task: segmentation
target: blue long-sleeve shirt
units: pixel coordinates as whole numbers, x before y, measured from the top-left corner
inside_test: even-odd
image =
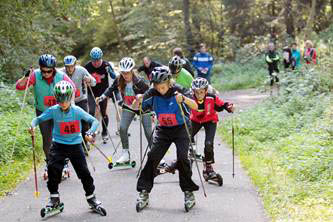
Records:
[[[213,60],[214,60],[212,56],[208,53],[203,53],[199,52],[194,55],[192,63],[194,67],[197,71],[199,75],[210,75],[211,69],[213,65]],[[206,74],[201,72],[201,69],[208,69],[207,73]]]
[[[81,108],[77,106],[72,104],[68,111],[66,113],[62,111],[60,106],[58,105],[53,106],[44,111],[41,115],[33,119],[31,125],[32,127],[36,127],[38,125],[42,122],[52,119],[54,124],[53,123],[52,137],[52,141],[63,144],[73,145],[74,144],[78,144],[82,143],[82,139],[81,132],[82,128],[81,124],[81,120],[88,122],[92,125],[90,129],[86,133],[93,133],[96,131],[99,124],[98,120],[86,112]]]
[[[301,54],[299,50],[296,50],[292,49],[292,57],[294,57],[296,62],[296,68],[299,68],[301,65],[300,61],[301,59]]]

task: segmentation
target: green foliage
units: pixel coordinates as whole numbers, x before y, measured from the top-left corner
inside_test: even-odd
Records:
[[[301,69],[294,72],[286,72],[281,75],[281,86],[279,96],[270,98],[263,103],[248,111],[240,114],[235,123],[236,132],[235,145],[241,160],[259,191],[263,199],[265,208],[271,217],[273,221],[328,221],[332,220],[333,191],[333,141],[333,108],[332,103],[333,73],[322,66],[305,66]],[[227,142],[231,144],[230,131],[230,120],[220,128],[219,132]],[[323,59],[332,62],[332,56]]]
[[[10,87],[0,83],[0,95],[1,99],[0,110],[0,126],[1,124],[0,133],[0,187],[0,197],[16,186],[20,181],[26,177],[32,166],[31,160],[32,158],[32,151],[31,138],[27,130],[33,117],[35,116],[34,109],[31,104],[33,103],[33,99],[30,95],[27,99],[28,103],[22,113],[20,112],[23,98],[23,93],[18,93]],[[38,162],[44,159],[44,155],[40,147],[41,138],[38,134],[37,138],[37,142],[36,146],[38,158],[37,157]]]
[[[238,62],[214,65],[212,72],[212,78],[213,86],[217,89],[223,91],[240,89],[253,88],[261,86],[267,78],[267,73],[266,64],[264,64],[264,58],[260,57],[254,57],[249,59],[247,63],[242,64]]]

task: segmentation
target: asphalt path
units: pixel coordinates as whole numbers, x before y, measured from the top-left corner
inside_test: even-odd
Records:
[[[232,153],[230,148],[226,146],[217,135],[215,139],[215,162],[214,169],[223,176],[224,182],[222,187],[204,182],[207,197],[204,197],[203,192],[198,175],[197,168],[193,166],[193,179],[200,187],[199,191],[195,192],[196,206],[189,212],[185,214],[184,205],[184,196],[178,184],[178,174],[165,174],[157,177],[150,197],[149,206],[140,213],[136,212],[135,208],[137,195],[136,188],[136,176],[140,163],[140,132],[139,118],[130,125],[130,149],[132,158],[137,164],[135,168],[115,168],[109,171],[107,162],[96,149],[92,150],[88,162],[89,167],[95,182],[97,199],[101,200],[108,214],[104,217],[92,212],[89,208],[85,198],[82,186],[72,167],[71,170],[71,177],[60,184],[61,201],[65,204],[64,212],[55,216],[48,218],[47,221],[131,221],[138,222],[151,221],[172,222],[188,221],[195,222],[204,221],[209,222],[213,221],[236,222],[265,222],[270,220],[266,215],[263,208],[261,199],[246,173],[241,167],[239,159],[235,157],[235,178],[232,177]],[[46,186],[46,182],[42,180],[42,169],[39,169],[38,176],[41,195],[37,200],[34,196],[34,189],[33,174],[23,182],[8,196],[0,200],[0,221],[12,222],[17,221],[41,221],[40,210],[47,203],[49,195]],[[241,111],[257,103],[267,96],[252,90],[230,92],[222,94],[222,98],[235,103]],[[115,135],[116,128],[115,111],[111,102],[108,111],[111,119],[109,129],[113,142],[117,145],[120,141],[120,137]],[[110,158],[114,150],[110,141],[104,146],[99,138],[96,143]],[[204,145],[204,131],[200,130],[197,139],[197,148],[202,154]],[[165,156],[165,161],[171,161],[176,157],[174,144]],[[120,145],[117,153],[113,158],[114,162],[118,157],[121,149]],[[221,118],[229,118],[230,115],[221,114]],[[147,143],[143,136],[143,150]],[[90,160],[94,164],[96,171],[92,168]],[[202,174],[202,163],[198,162]]]

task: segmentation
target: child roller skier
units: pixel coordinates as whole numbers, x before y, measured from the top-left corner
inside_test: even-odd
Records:
[[[94,194],[95,187],[93,181],[93,179],[89,171],[84,153],[82,147],[82,138],[81,131],[82,129],[81,120],[89,122],[92,126],[87,132],[85,138],[90,142],[94,141],[92,136],[97,128],[99,123],[96,119],[79,107],[71,104],[73,93],[73,87],[68,81],[59,81],[54,88],[54,94],[58,105],[52,106],[39,116],[33,119],[29,131],[33,135],[36,126],[45,121],[52,119],[54,123],[52,133],[52,143],[49,154],[48,169],[49,178],[47,184],[48,189],[50,193],[50,199],[48,204],[41,211],[41,217],[49,216],[62,211],[64,206],[60,201],[58,190],[58,188],[61,178],[62,170],[64,166],[66,158],[69,158],[78,177],[81,181],[86,194],[86,198],[89,205],[93,210],[102,215],[106,215],[105,209],[101,206],[101,202],[97,200]]]
[[[204,165],[203,176],[206,181],[211,180],[215,181],[221,186],[223,183],[222,177],[213,170],[212,164],[215,162],[214,157],[214,139],[218,120],[218,116],[217,112],[223,111],[225,108],[229,113],[233,112],[234,108],[232,103],[225,102],[216,95],[214,94],[208,93],[208,88],[209,84],[207,80],[199,77],[195,79],[192,83],[193,96],[195,101],[198,106],[198,110],[192,110],[190,117],[192,125],[192,139],[197,134],[203,126],[205,130],[205,136],[204,159],[203,157]]]
[[[143,110],[147,107],[152,107],[156,114],[159,124],[156,128],[152,143],[151,149],[148,155],[148,159],[139,177],[137,184],[137,191],[140,192],[137,201],[136,210],[138,212],[148,205],[149,195],[152,189],[154,180],[154,173],[161,160],[164,156],[172,143],[175,143],[177,150],[177,167],[179,170],[179,182],[181,189],[185,194],[185,206],[186,212],[194,206],[195,202],[193,191],[197,191],[199,188],[191,179],[192,173],[190,165],[190,161],[188,158],[189,140],[183,119],[182,112],[179,106],[180,103],[184,110],[186,108],[184,104],[185,104],[192,109],[197,109],[197,104],[192,100],[179,93],[183,90],[172,83],[168,67],[157,67],[153,69],[151,81],[153,85],[144,95],[137,95],[137,102],[141,102]]]
[[[134,72],[135,63],[133,59],[129,57],[123,57],[119,63],[120,72],[120,76],[116,78],[112,86],[107,89],[100,97],[96,98],[96,103],[98,103],[109,97],[112,97],[114,91],[119,89],[123,99],[122,112],[120,123],[120,136],[123,150],[121,155],[117,161],[115,166],[119,166],[130,163],[129,141],[128,134],[128,129],[132,121],[136,115],[140,115],[140,111],[137,106],[133,108],[132,104],[137,94],[142,94],[149,89],[149,87],[142,78],[138,77]],[[149,143],[152,132],[152,124],[150,116],[151,116],[150,112],[142,113],[142,123],[144,128],[144,132],[147,140]]]

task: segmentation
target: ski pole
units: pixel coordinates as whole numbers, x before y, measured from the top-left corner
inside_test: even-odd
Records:
[[[25,90],[23,100],[20,111],[20,117],[22,114],[23,110],[25,106],[25,103],[28,92],[29,86],[28,88],[29,84],[31,75],[29,73],[29,76],[25,86]],[[18,140],[14,140],[13,146],[12,150],[11,155],[12,157],[15,149],[16,141]],[[16,131],[15,135],[17,135],[14,137],[17,137],[19,128],[19,125],[17,125]],[[32,70],[32,67],[31,68]]]
[[[143,143],[142,138],[142,105],[141,103],[139,108],[140,124],[140,162],[142,166],[142,160],[143,162],[142,155],[142,150],[143,152],[142,147],[142,141]]]
[[[234,149],[235,151],[234,146],[234,125],[233,116],[232,119],[232,175],[234,179],[235,174],[234,165]]]
[[[34,174],[35,191],[34,194],[35,198],[38,198],[40,196],[40,192],[38,190],[37,172],[36,167],[36,159],[35,155],[36,157],[35,148],[35,139],[34,135],[31,135],[32,141],[33,158]]]
[[[110,134],[106,124],[104,120],[103,115],[102,117],[102,123],[105,127],[109,138],[112,144],[115,151],[116,151],[116,148]],[[96,105],[96,107],[101,115],[102,115],[100,107],[99,108],[99,104],[97,104],[95,95],[94,94],[90,85],[88,85],[88,87],[93,97],[94,101]]]
[[[190,134],[186,121],[182,106],[180,103],[178,103],[179,107],[180,108],[184,123],[187,134],[189,139],[189,143],[193,151],[193,149],[194,149],[191,142],[191,138]],[[207,197],[204,185],[202,179],[200,171],[196,157],[194,155],[194,161],[196,165],[198,172],[200,180],[203,190],[204,196]]]
[[[143,163],[144,160],[147,154],[148,150],[148,147],[149,149],[151,142],[152,144],[153,135],[156,128],[157,127],[155,127],[152,132],[151,134],[150,141],[149,141],[144,153],[142,161],[141,161],[139,169],[136,176],[137,179],[142,169]]]
[[[113,168],[112,157],[107,157],[105,153],[99,148],[101,147],[99,147],[93,143],[89,143],[96,148],[100,153],[108,162],[108,168],[111,169]]]
[[[89,152],[87,148],[85,140],[83,138],[83,147],[87,155],[87,158],[91,165],[95,173],[96,170],[94,165],[90,157]]]

